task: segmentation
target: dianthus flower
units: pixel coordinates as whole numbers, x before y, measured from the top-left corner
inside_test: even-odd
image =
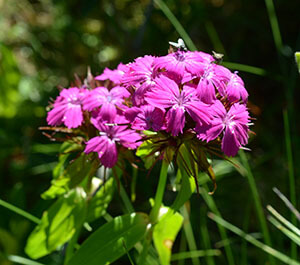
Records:
[[[185,85],[181,91],[176,83],[172,80],[167,77],[162,75],[156,81],[156,86],[150,91],[146,93],[146,101],[151,105],[158,108],[168,109],[166,116],[166,122],[167,126],[166,131],[171,132],[173,136],[177,136],[179,132],[183,133],[183,129],[185,125],[185,112],[187,112],[196,123],[200,126],[203,124],[209,124],[211,117],[209,109],[209,106],[199,100],[196,94],[196,91],[193,87]]]
[[[183,51],[179,50],[168,55],[156,58],[154,62],[154,69],[164,69],[168,72],[177,75],[182,78],[188,73],[195,74],[199,72],[203,66],[203,63],[208,63],[213,61],[213,57],[207,54],[200,52],[195,52]]]
[[[228,156],[235,156],[241,146],[246,145],[248,140],[249,122],[249,114],[245,105],[238,103],[232,105],[228,112],[227,112],[225,108],[221,102],[217,100],[212,106],[212,113],[214,118],[209,126],[196,126],[195,130],[198,134],[199,139],[209,142],[215,139],[223,132],[222,143],[221,147],[224,153]]]
[[[155,57],[146,55],[146,56],[137,58],[134,63],[130,63],[129,69],[124,75],[122,80],[122,84],[127,87],[133,87],[135,91],[133,95],[133,103],[137,106],[144,104],[144,96],[147,91],[148,90],[155,86],[155,79],[158,74],[154,69],[153,64]]]
[[[141,106],[140,108],[134,107],[129,109],[125,112],[125,116],[131,123],[131,127],[132,129],[141,130],[148,130],[153,129],[154,131],[158,131],[162,129],[163,129],[164,121],[164,117],[165,111],[161,109],[148,105],[144,105],[146,106]]]
[[[138,147],[140,143],[138,142],[141,138],[140,134],[133,130],[128,128],[128,126],[108,125],[107,126],[106,122],[100,119],[91,119],[92,123],[99,131],[99,136],[93,137],[86,143],[86,147],[84,151],[87,154],[93,152],[97,152],[100,160],[102,164],[106,167],[111,168],[117,163],[118,157],[117,145],[121,145],[127,148],[134,149]],[[125,119],[117,116],[114,121],[117,123],[123,123]]]
[[[85,97],[83,101],[83,109],[86,110],[91,111],[96,108],[101,107],[98,114],[101,119],[108,121],[112,121],[115,117],[117,113],[117,107],[121,107],[124,99],[130,95],[128,91],[124,87],[116,86],[109,91],[106,87],[98,87],[90,91]]]
[[[47,123],[50,125],[55,126],[63,124],[70,129],[72,128],[76,128],[82,124],[83,120],[82,103],[83,99],[89,90],[84,89],[80,89],[76,87],[70,87],[72,88],[62,90],[53,105],[53,109],[48,112],[47,119]]]
[[[217,91],[222,95],[226,94],[225,93],[226,82],[230,79],[231,75],[230,71],[224,67],[216,64],[211,63],[207,63],[205,67],[200,73],[200,78],[197,89],[198,95],[201,100],[206,103],[212,103],[216,98],[216,91]]]
[[[119,85],[121,82],[123,76],[126,72],[128,70],[128,66],[121,63],[120,63],[117,68],[117,69],[112,70],[108,68],[105,68],[103,73],[102,74],[95,77],[95,80],[106,81],[104,80],[109,80],[115,84],[115,85]]]
[[[244,83],[242,79],[237,75],[237,72],[234,72],[231,76],[229,82],[227,83],[226,90],[226,94],[229,101],[233,103],[238,101],[241,100],[245,103],[247,102],[248,94],[248,93],[244,85]]]

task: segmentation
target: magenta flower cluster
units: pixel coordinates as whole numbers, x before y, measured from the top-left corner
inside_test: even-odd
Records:
[[[97,129],[98,135],[86,140],[85,153],[96,152],[102,164],[106,167],[112,167],[117,163],[119,148],[135,149],[143,142],[144,136],[143,131],[150,130],[157,132],[163,131],[175,138],[181,136],[186,131],[191,131],[200,140],[208,143],[217,139],[221,142],[221,150],[228,156],[235,156],[240,148],[247,144],[250,118],[246,105],[248,96],[243,82],[236,72],[232,73],[231,71],[215,62],[214,57],[206,53],[178,50],[162,57],[148,56],[136,58],[134,62],[126,64],[120,64],[115,70],[105,69],[103,73],[95,78],[100,85],[92,89],[87,87],[73,87],[62,90],[53,105],[53,109],[48,113],[47,121],[49,125],[55,126],[63,124],[70,129],[81,127],[88,122]]]

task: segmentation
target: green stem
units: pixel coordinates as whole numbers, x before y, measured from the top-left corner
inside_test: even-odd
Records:
[[[185,222],[184,220],[183,227],[184,231],[187,241],[190,251],[197,251],[196,241],[193,232],[192,227],[186,205],[184,205],[181,210],[181,214],[183,215]],[[192,257],[192,264],[195,265],[200,265],[200,261],[199,258],[196,257]]]
[[[20,215],[37,224],[41,223],[40,222],[40,220],[36,217],[25,211],[11,204],[0,199],[0,205]]]
[[[246,156],[242,149],[241,151],[240,149],[240,157],[243,164],[247,171],[246,175],[248,179],[249,184],[252,194],[257,214],[260,224],[265,243],[270,246],[272,246],[268,228],[267,225],[266,219],[263,212],[263,208],[262,205],[256,185],[255,180],[250,167]],[[270,263],[272,264],[276,264],[275,260],[271,255],[270,257]]]
[[[157,189],[154,201],[154,205],[151,211],[150,215],[150,219],[152,223],[155,223],[157,220],[159,213],[160,208],[162,204],[162,201],[164,193],[167,180],[167,172],[169,164],[165,159],[163,159],[160,173],[158,186]]]
[[[199,188],[200,192],[200,194],[206,203],[208,207],[211,211],[219,216],[221,216],[221,214],[217,207],[213,198],[214,197],[209,195],[207,189],[208,191],[207,185],[204,185],[204,188]],[[227,259],[229,265],[234,265],[235,263],[234,258],[230,244],[225,244],[224,247]],[[220,235],[222,240],[226,242],[227,241],[229,241],[228,238],[226,230],[224,227],[218,224],[217,224]]]
[[[278,22],[275,10],[274,5],[272,0],[265,0],[265,2],[267,9],[270,22],[272,30],[274,40],[276,48],[279,54],[282,47],[282,40]]]
[[[153,0],[162,11],[168,19],[172,24],[178,33],[182,38],[186,44],[189,49],[193,51],[197,50],[197,49],[195,45],[185,30],[181,24],[174,15],[165,3],[161,0]]]

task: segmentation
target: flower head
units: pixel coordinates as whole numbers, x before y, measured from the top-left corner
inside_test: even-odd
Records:
[[[246,145],[248,140],[249,122],[249,114],[245,105],[237,103],[233,104],[227,113],[223,105],[220,101],[216,101],[212,106],[212,112],[214,117],[210,125],[202,127],[197,125],[195,129],[198,134],[199,139],[204,140],[208,142],[216,139],[223,131],[222,144],[222,149],[224,153],[228,156],[235,156],[241,146]]]
[[[123,76],[126,72],[128,70],[128,66],[121,63],[120,63],[117,68],[117,69],[112,70],[108,68],[105,68],[103,73],[100,75],[95,77],[95,80],[106,81],[104,80],[109,80],[115,84],[115,85],[119,85],[121,82]]]
[[[163,109],[157,108],[154,107],[149,105],[148,105],[143,106],[139,107],[141,108],[135,107],[129,109],[125,112],[125,116],[131,123],[131,128],[138,130],[148,130],[153,129],[154,131],[158,131],[162,129],[163,129],[164,121],[164,116],[165,112]]]
[[[80,89],[76,87],[70,87],[72,88],[62,90],[53,105],[53,109],[48,112],[47,119],[48,124],[54,126],[64,123],[64,125],[70,129],[72,128],[76,128],[82,124],[83,120],[82,105],[83,99],[88,92],[88,90],[84,89]]]
[[[93,137],[86,143],[86,147],[84,151],[87,154],[93,152],[97,152],[100,160],[102,164],[106,167],[112,168],[117,162],[118,156],[117,146],[121,145],[127,148],[134,149],[139,146],[140,143],[137,141],[141,139],[141,137],[136,131],[130,129],[126,126],[120,126],[116,125],[110,126],[106,124],[104,120],[98,119],[92,119],[93,124],[99,131],[99,136]],[[115,120],[116,123],[125,121],[122,118],[117,116]]]
[[[211,117],[210,115],[209,106],[202,102],[198,99],[196,91],[193,87],[189,86],[183,86],[183,89],[181,91],[176,83],[172,80],[167,77],[162,75],[156,81],[157,85],[150,91],[146,95],[146,101],[151,105],[158,108],[162,108],[167,109],[166,120],[167,126],[166,131],[171,132],[173,136],[177,136],[179,132],[183,133],[183,129],[185,125],[185,112],[187,112],[196,123],[200,125],[209,123]]]
[[[198,95],[201,100],[206,103],[213,103],[213,102],[216,98],[216,91],[220,93],[223,96],[225,93],[226,82],[228,81],[231,75],[231,72],[227,69],[226,68],[216,64],[207,63],[200,75],[200,78],[197,89]]]
[[[213,57],[207,54],[200,52],[194,52],[177,50],[176,52],[168,54],[168,55],[156,58],[154,62],[154,69],[165,69],[169,73],[177,75],[182,79],[187,73],[189,77],[189,74],[195,74],[201,71],[201,68],[204,67],[204,63],[208,63],[213,61]]]
[[[238,101],[241,100],[245,103],[247,102],[248,94],[247,90],[245,88],[243,80],[237,75],[237,72],[235,72],[231,75],[230,79],[227,84],[226,89],[226,94],[228,98],[229,101],[233,103]]]
[[[125,88],[120,86],[116,86],[109,91],[106,87],[98,87],[90,91],[85,97],[83,102],[83,106],[84,110],[92,111],[94,109],[100,107],[99,115],[101,119],[108,121],[112,121],[115,117],[117,113],[117,107],[121,107],[122,104],[125,97],[128,97],[130,94]]]

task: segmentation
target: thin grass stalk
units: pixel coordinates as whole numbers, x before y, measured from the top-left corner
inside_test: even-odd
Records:
[[[160,208],[162,205],[163,195],[164,195],[167,179],[167,174],[169,163],[165,160],[167,159],[163,159],[162,162],[161,168],[158,185],[155,196],[154,201],[154,205],[150,213],[150,219],[152,223],[155,223],[157,220],[159,213]]]
[[[279,27],[278,21],[275,10],[273,2],[273,0],[265,0],[265,2],[269,18],[271,26],[273,36],[275,45],[278,52],[279,53],[280,53],[282,46],[282,39]]]
[[[179,253],[187,252],[186,251],[187,247],[187,243],[186,238],[183,231],[181,233],[180,242],[179,249]],[[177,265],[184,265],[185,263],[185,259],[180,259],[179,258],[178,263]],[[172,254],[171,261],[172,259],[172,258],[174,254]]]
[[[300,223],[300,213],[298,211],[284,195],[275,187],[274,186],[273,190],[285,204],[289,209],[295,216]]]
[[[211,41],[215,50],[219,53],[223,53],[225,56],[226,52],[225,49],[220,39],[216,29],[212,21],[209,20],[205,22],[205,27]]]
[[[196,243],[193,231],[190,220],[186,205],[184,205],[181,209],[181,214],[183,215],[184,219],[183,227],[185,235],[188,245],[190,251],[196,251],[197,249]],[[191,257],[193,265],[200,265],[200,260],[196,257]]]
[[[190,38],[188,34],[176,17],[174,15],[167,5],[165,4],[163,0],[154,0],[155,4],[159,7],[168,19],[172,24],[178,33],[182,38],[187,46],[191,51],[193,51],[197,50],[197,49],[191,38]]]
[[[289,122],[288,111],[284,109],[283,114],[284,123],[285,137],[286,149],[288,165],[289,179],[290,198],[290,202],[296,207],[297,207],[296,202],[296,189],[294,172],[293,159],[292,147],[291,140],[290,129]],[[295,243],[291,242],[291,255],[293,259],[297,259],[297,247]],[[292,223],[296,226],[296,218],[292,213],[291,219]]]
[[[295,225],[291,223],[287,220],[275,210],[272,206],[268,205],[267,208],[270,213],[272,213],[273,216],[288,228],[300,237],[300,231]]]
[[[263,209],[259,195],[256,185],[255,180],[248,162],[246,155],[243,150],[240,150],[239,154],[242,162],[247,171],[246,177],[247,177],[251,191],[255,206],[256,211],[259,221],[264,240],[264,241],[267,245],[272,246],[271,240],[266,220],[265,216],[263,212]],[[272,256],[268,256],[270,257],[270,263],[274,265],[276,262]]]
[[[203,207],[200,208],[200,224],[201,238],[202,238],[205,250],[211,249],[211,243],[209,234],[207,226],[207,222],[206,207],[201,206]],[[213,256],[205,256],[206,261],[207,265],[215,265],[215,262]]]
[[[252,236],[246,233],[237,227],[226,221],[219,216],[216,215],[212,213],[209,213],[208,216],[210,218],[217,223],[222,226],[234,233],[243,238],[260,249],[264,251],[273,257],[274,257],[289,265],[300,265],[298,261],[292,259],[286,255],[267,245],[259,241]]]
[[[40,222],[40,219],[21,209],[5,201],[0,199],[0,205],[8,209],[13,212],[17,213],[18,215],[22,216],[27,219],[37,224],[41,223]]]
[[[20,256],[14,255],[9,255],[8,254],[7,259],[15,264],[32,265],[44,265],[44,264],[28,259]]]
[[[300,237],[296,235],[296,234],[292,232],[288,229],[286,228],[280,223],[272,216],[268,216],[268,220],[279,230],[284,234],[290,239],[298,245],[300,246]]]
[[[250,218],[252,201],[252,199],[251,197],[248,201],[245,212],[246,212],[245,214],[243,226],[243,230],[247,232],[248,230]],[[241,245],[241,260],[240,264],[243,265],[248,265],[248,261],[247,259],[248,255],[247,254],[247,242],[244,238],[243,241]]]
[[[172,261],[178,260],[182,260],[191,258],[200,257],[209,257],[218,256],[222,253],[218,250],[213,249],[210,249],[206,250],[199,250],[187,252],[182,252],[173,254],[171,260]]]
[[[209,209],[214,213],[220,216],[222,216],[221,215],[218,209],[212,196],[209,195],[207,189],[208,191],[207,185],[203,185],[204,188],[199,188],[200,195],[202,196],[206,203]],[[225,244],[224,247],[228,265],[234,265],[235,263],[234,258],[232,252],[231,246],[229,244]],[[227,238],[227,233],[223,226],[217,224],[218,228],[222,241],[229,241],[228,236]]]

